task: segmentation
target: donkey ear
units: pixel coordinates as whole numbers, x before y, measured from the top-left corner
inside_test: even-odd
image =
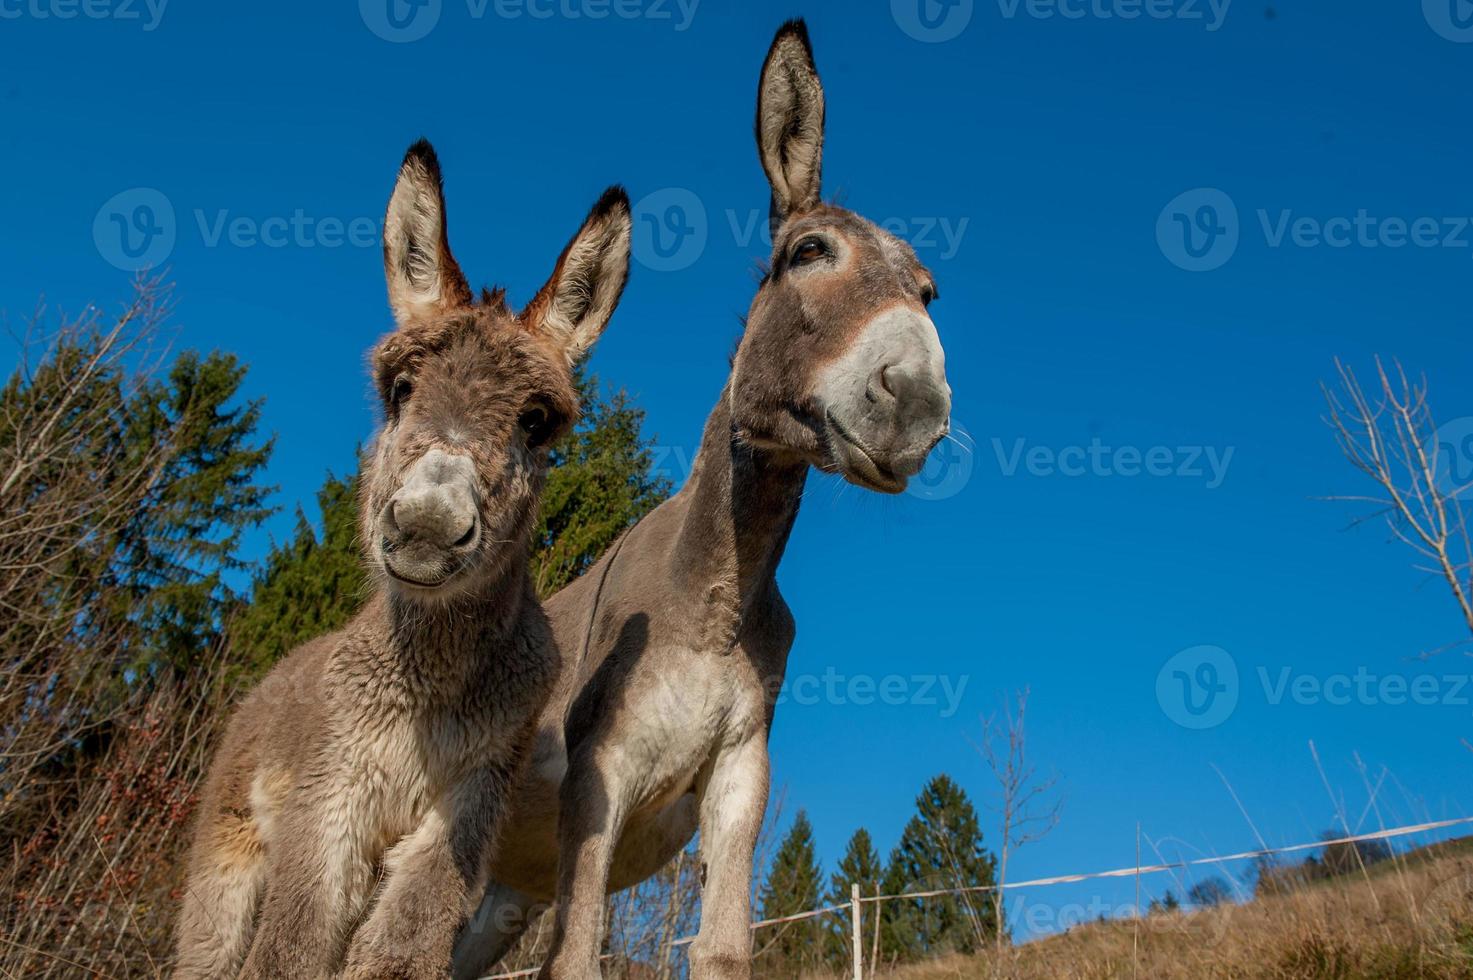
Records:
[[[398,178],[386,212],[383,239],[384,262],[390,303],[400,326],[418,316],[435,314],[473,303],[471,290],[449,248],[441,172],[433,146],[422,139],[409,148],[399,171]]]
[[[772,215],[774,222],[819,204],[825,111],[822,87],[815,66],[806,23],[799,19],[787,22],[779,30],[768,53],[760,79],[756,123],[756,137],[761,160],[772,189]]]
[[[559,259],[549,280],[519,316],[531,333],[544,336],[563,351],[570,364],[577,361],[598,339],[618,303],[629,274],[631,223],[629,197],[621,186],[607,188]]]

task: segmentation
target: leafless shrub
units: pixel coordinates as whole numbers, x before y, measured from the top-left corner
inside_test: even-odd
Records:
[[[160,328],[168,311],[167,294],[156,281],[140,281],[134,299],[113,319],[92,310],[43,336],[35,320],[22,338],[20,364],[0,392],[0,844],[0,974],[17,977],[158,975],[164,967],[185,821],[226,694],[211,681],[221,649],[191,670],[156,677],[129,671],[137,642],[126,590],[115,575],[118,543],[128,522],[154,499],[176,445],[169,434],[140,446],[119,437],[120,419],[133,396],[161,364]]]
[[[36,343],[34,323],[21,352],[21,364],[0,394],[0,665],[0,826],[10,831],[32,823],[23,811],[37,802],[32,792],[58,757],[126,712],[125,698],[100,696],[100,688],[113,684],[113,664],[100,653],[126,649],[130,623],[103,611],[117,608],[110,549],[128,521],[144,504],[170,450],[166,444],[140,450],[115,438],[120,413],[153,367],[150,348],[167,308],[155,284],[142,283],[133,302],[109,324],[94,309]]]
[[[1003,916],[1003,902],[1010,858],[1016,850],[1047,835],[1059,823],[1063,801],[1056,796],[1057,775],[1040,776],[1027,754],[1026,719],[1029,690],[1025,689],[1003,702],[1000,712],[984,717],[982,724],[982,737],[974,746],[986,763],[997,785],[997,799],[987,804],[999,817],[1002,828],[999,839],[997,887],[992,893],[996,918],[996,949],[1001,957],[1008,933]]]
[[[1456,466],[1439,467],[1438,427],[1429,406],[1426,379],[1410,380],[1399,361],[1388,365],[1376,358],[1374,391],[1368,393],[1353,370],[1337,359],[1338,390],[1322,386],[1329,410],[1326,418],[1346,459],[1376,484],[1379,491],[1371,495],[1332,498],[1368,504],[1376,509],[1368,516],[1384,518],[1394,536],[1417,552],[1426,563],[1418,567],[1445,580],[1469,630],[1473,631],[1473,547],[1461,500],[1471,487],[1459,481]]]

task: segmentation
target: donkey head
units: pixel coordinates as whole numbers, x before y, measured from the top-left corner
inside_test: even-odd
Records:
[[[884,492],[900,492],[949,428],[950,396],[939,337],[926,309],[938,294],[935,280],[906,243],[853,212],[821,202],[820,183],[825,101],[804,22],[792,20],[778,31],[760,77],[756,124],[758,150],[771,187],[772,256],[768,272],[751,307],[744,336],[735,356],[731,393],[733,418],[739,435],[755,445],[793,452],[825,472],[836,472],[857,485]]]
[[[360,512],[361,534],[372,563],[395,592],[419,600],[442,599],[476,591],[524,558],[546,474],[549,446],[575,421],[578,409],[571,367],[601,333],[619,300],[628,272],[630,225],[628,198],[620,187],[606,191],[557,262],[549,281],[521,313],[510,312],[501,289],[474,296],[449,248],[441,176],[434,150],[422,140],[407,152],[386,213],[383,245],[389,298],[398,326],[372,352],[372,372],[385,420],[365,463]]]

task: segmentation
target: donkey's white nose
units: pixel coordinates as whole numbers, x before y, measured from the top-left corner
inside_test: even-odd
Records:
[[[873,317],[860,331],[848,350],[821,373],[817,391],[824,405],[830,429],[828,443],[835,464],[849,477],[857,477],[862,485],[897,493],[922,467],[929,452],[947,429],[952,394],[946,380],[943,352],[937,332],[928,315],[908,304],[896,304]]]
[[[392,499],[386,517],[401,540],[395,544],[417,543],[445,549],[466,544],[474,539],[477,522],[474,487],[474,467],[469,457],[449,454],[437,449],[428,452],[411,470],[405,483]]]
[[[898,361],[886,365],[878,371],[880,387],[894,403],[892,409],[896,423],[900,427],[918,426],[922,432],[932,433],[935,428],[935,420],[946,420],[950,413],[950,387],[946,384],[944,374],[938,372],[935,361],[927,356],[905,352]]]

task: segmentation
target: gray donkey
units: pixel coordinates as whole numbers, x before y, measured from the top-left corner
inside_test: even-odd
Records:
[[[571,363],[596,340],[616,306],[627,278],[631,218],[625,193],[607,190],[558,261],[550,280],[521,313],[510,312],[499,289],[475,297],[449,250],[440,170],[433,150],[423,141],[408,150],[389,204],[384,227],[384,256],[390,302],[399,327],[374,349],[371,373],[384,410],[383,428],[362,462],[359,534],[376,583],[375,595],[345,628],[297,648],[245,699],[230,723],[205,785],[178,935],[178,977],[361,978],[445,977],[457,932],[480,898],[509,797],[557,673],[550,628],[534,596],[526,565],[551,443],[577,418]]]
[[[761,74],[756,125],[758,150],[769,181],[774,245],[769,270],[751,306],[728,383],[706,425],[702,445],[688,485],[640,522],[593,568],[546,603],[562,662],[557,691],[542,714],[532,766],[513,795],[513,809],[484,903],[457,945],[455,976],[473,978],[498,959],[525,926],[531,904],[556,896],[558,917],[543,980],[597,979],[606,894],[651,876],[700,830],[704,881],[700,931],[690,953],[694,980],[744,980],[750,976],[750,883],[753,854],[769,791],[768,735],[795,625],[774,580],[811,466],[882,493],[901,492],[949,427],[950,397],[938,334],[927,312],[937,286],[908,245],[852,212],[820,202],[824,101],[805,26],[797,20],[779,30]]]

